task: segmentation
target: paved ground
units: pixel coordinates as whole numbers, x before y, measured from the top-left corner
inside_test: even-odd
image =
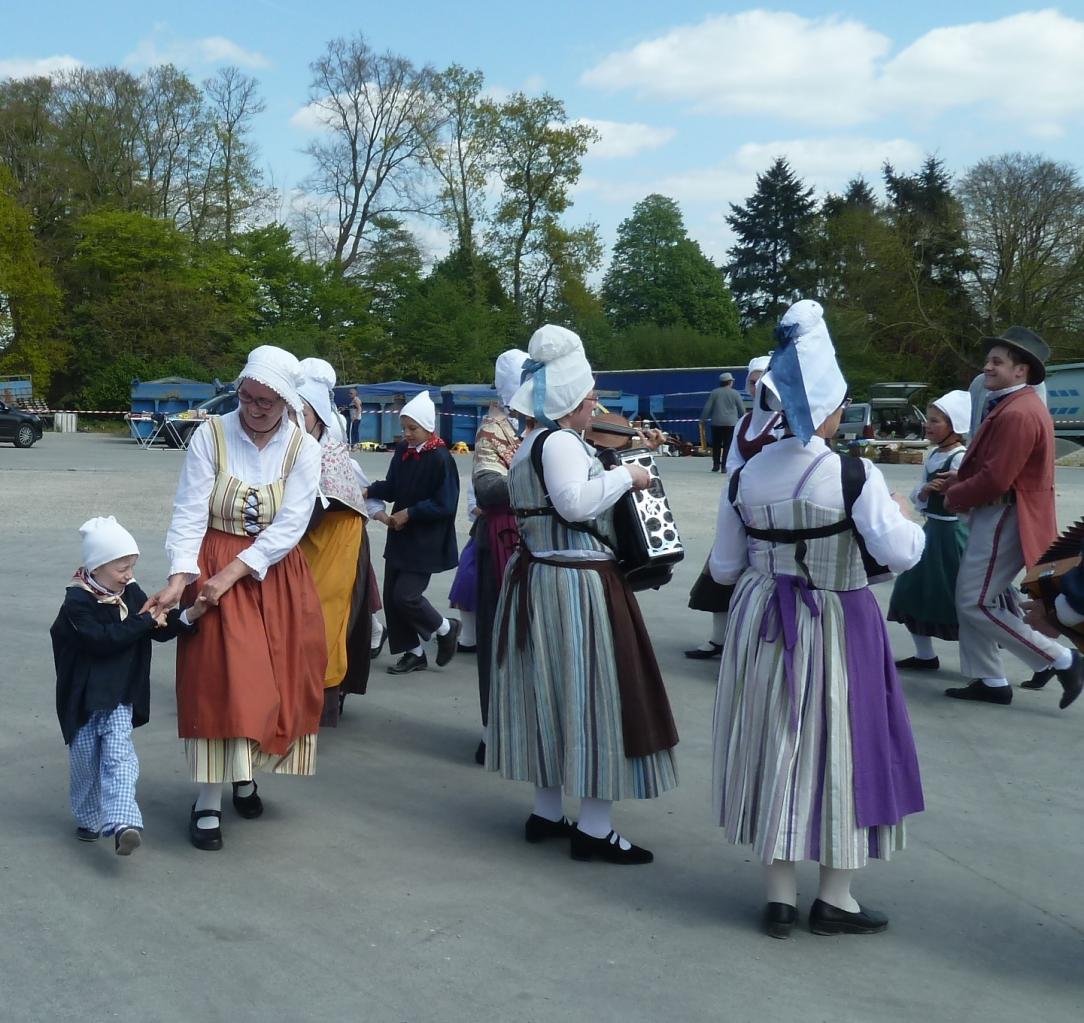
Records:
[[[1084,702],[1059,714],[1056,692],[1018,692],[1010,709],[956,703],[940,695],[956,675],[905,678],[923,769],[929,810],[912,821],[909,849],[890,864],[870,866],[855,892],[891,917],[889,932],[870,938],[818,938],[799,930],[789,942],[767,940],[756,929],[762,898],[757,867],[711,825],[709,766],[714,666],[682,658],[681,651],[705,638],[708,617],[686,611],[686,594],[709,548],[720,482],[702,459],[664,460],[662,468],[690,554],[672,584],[642,600],[679,723],[681,787],[657,801],[619,806],[618,825],[657,853],[655,865],[632,868],[573,863],[559,846],[528,847],[520,837],[531,793],[472,765],[478,729],[473,665],[466,659],[397,681],[376,668],[367,697],[351,697],[342,727],[322,737],[316,779],[260,779],[268,813],[253,823],[225,813],[225,850],[200,854],[185,839],[190,792],[175,731],[170,650],[155,656],[152,723],[137,732],[147,843],[131,860],[74,841],[66,797],[66,760],[53,709],[53,679],[47,632],[78,554],[76,527],[91,514],[116,513],[144,546],[139,575],[148,590],[165,577],[162,543],[181,453],[137,450],[129,441],[99,436],[49,435],[28,452],[0,447],[0,572],[6,599],[0,626],[0,779],[4,824],[0,832],[0,1019],[7,1021],[426,1021],[703,1020],[1079,1021],[1084,1002],[1084,897],[1077,850],[1084,842],[1079,768]],[[1064,468],[1058,475],[1060,521],[1084,515],[1084,473]],[[891,484],[908,491],[918,467],[887,466]],[[814,894],[814,870],[802,873],[802,911]],[[366,469],[378,477],[388,456],[365,455]],[[445,598],[451,575],[436,579],[431,593]],[[954,668],[955,650],[945,643],[941,659]]]

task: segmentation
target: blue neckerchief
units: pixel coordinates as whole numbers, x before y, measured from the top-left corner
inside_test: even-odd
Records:
[[[807,444],[815,432],[796,346],[799,327],[795,324],[780,325],[775,328],[776,347],[772,355],[769,368],[773,383],[779,395],[789,428],[793,434],[799,437],[803,445]]]
[[[521,377],[521,384],[526,383],[528,379],[533,379],[533,418],[539,423],[551,429],[558,429],[557,424],[544,415],[544,402],[546,390],[546,364],[529,358],[524,362]]]

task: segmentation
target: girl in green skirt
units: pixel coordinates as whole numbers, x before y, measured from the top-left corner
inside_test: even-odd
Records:
[[[940,665],[932,643],[933,637],[954,641],[958,638],[955,592],[958,568],[967,537],[967,527],[956,514],[946,511],[943,493],[947,474],[958,469],[965,453],[963,436],[969,428],[972,402],[967,391],[954,390],[939,398],[928,407],[925,434],[931,446],[920,482],[910,496],[912,501],[925,518],[925,548],[920,562],[897,578],[890,601],[888,620],[903,623],[910,631],[915,647],[915,655],[895,662],[898,668],[936,671]]]

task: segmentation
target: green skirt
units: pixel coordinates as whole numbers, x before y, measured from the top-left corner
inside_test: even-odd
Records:
[[[898,576],[894,586],[887,615],[888,620],[903,623],[913,634],[955,641],[959,638],[955,598],[956,581],[961,557],[967,538],[967,527],[960,520],[950,521],[928,518],[924,530],[927,541],[920,563]]]

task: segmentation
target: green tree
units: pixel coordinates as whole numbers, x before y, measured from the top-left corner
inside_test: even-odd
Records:
[[[675,200],[653,193],[637,203],[631,216],[620,224],[611,263],[603,282],[602,300],[611,323],[618,331],[644,322],[664,326],[685,324],[704,334],[715,334],[732,339],[740,334],[737,311],[720,272],[687,234],[680,210]]]
[[[783,157],[778,157],[764,174],[758,174],[754,194],[741,206],[731,204],[726,220],[737,236],[736,244],[727,252],[731,258],[726,268],[731,290],[745,324],[770,323],[778,319],[788,306],[803,295],[812,284],[814,278],[809,251],[815,211],[812,188],[806,188]]]

